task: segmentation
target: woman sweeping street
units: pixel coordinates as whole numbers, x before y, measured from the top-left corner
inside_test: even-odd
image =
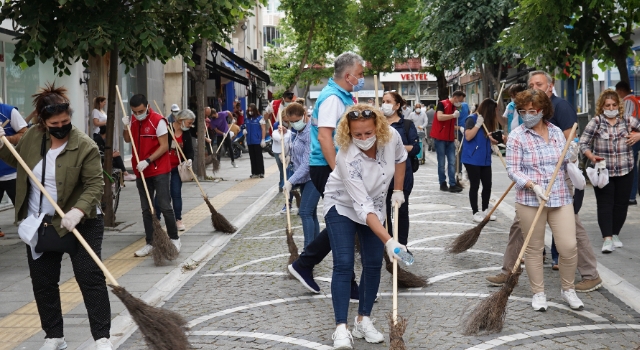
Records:
[[[497,104],[494,100],[487,98],[478,107],[477,111],[466,118],[461,161],[467,170],[470,183],[469,198],[472,210],[473,220],[478,223],[482,222],[488,213],[489,202],[491,194],[492,182],[491,157],[492,154],[491,145],[499,143],[490,135],[487,135],[483,126],[483,122],[490,132],[497,130]],[[481,205],[482,210],[478,210],[478,194],[480,183],[482,183]],[[496,216],[491,215],[490,220],[496,220]]]
[[[542,253],[544,248],[544,239],[545,225],[549,224],[560,255],[559,268],[561,283],[561,295],[571,308],[581,310],[584,305],[575,292],[574,282],[577,263],[577,246],[574,213],[572,204],[573,199],[565,180],[566,159],[555,180],[548,199],[544,194],[566,142],[563,131],[547,121],[553,116],[553,109],[550,98],[541,90],[530,89],[519,93],[516,97],[515,102],[523,124],[512,130],[507,141],[507,154],[506,159],[508,176],[516,183],[516,213],[519,219],[522,232],[529,232],[541,200],[547,202],[537,222],[526,250],[525,265],[533,294],[532,307],[537,311],[544,311],[548,308],[544,286]],[[577,160],[577,152],[569,152],[575,156]]]
[[[169,155],[171,168],[170,177],[170,188],[171,200],[177,227],[179,231],[185,231],[185,226],[182,220],[182,209],[183,205],[182,198],[182,182],[178,168],[181,162],[186,162],[190,168],[194,157],[194,150],[189,131],[195,121],[195,114],[190,110],[186,109],[181,111],[174,115],[175,121],[169,125],[174,134],[177,144],[171,136],[168,140],[169,144]],[[160,221],[161,211],[154,199],[154,204],[156,216]],[[177,149],[177,145],[181,148],[184,154],[187,159],[182,159],[181,153]]]
[[[629,194],[632,188],[634,161],[632,148],[640,139],[640,120],[630,115],[624,115],[624,106],[615,90],[608,89],[601,93],[596,106],[596,116],[589,121],[580,139],[580,149],[593,165],[604,161],[608,175],[608,183],[602,187],[597,184],[593,184],[597,205],[597,217],[603,240],[602,253],[610,253],[623,246],[619,238],[619,234],[626,220],[629,202]]]
[[[320,194],[313,184],[309,172],[309,166],[310,132],[307,126],[309,119],[306,115],[305,107],[297,103],[293,103],[286,107],[283,113],[283,122],[288,122],[297,132],[296,136],[291,143],[290,150],[290,154],[293,165],[293,174],[284,183],[284,191],[289,194],[293,186],[299,186],[301,191],[301,198],[299,212],[298,212],[302,222],[304,237],[304,248],[320,233],[319,222],[317,215],[317,205],[320,198]]]
[[[262,153],[263,146],[265,145],[266,127],[265,121],[262,115],[260,115],[255,104],[251,103],[247,110],[247,117],[244,121],[245,125],[243,132],[245,134],[248,147],[251,166],[251,173],[250,178],[263,178],[265,173],[264,164],[264,159]]]
[[[17,168],[18,173],[16,186],[15,221],[33,221],[38,227],[38,242],[34,247],[26,246],[27,258],[34,294],[42,328],[45,333],[45,342],[41,350],[65,349],[67,345],[64,338],[63,321],[59,285],[61,270],[61,262],[64,252],[69,254],[76,280],[81,290],[88,315],[90,328],[98,350],[113,349],[110,340],[111,311],[104,274],[70,231],[76,228],[96,253],[100,257],[104,230],[103,216],[99,209],[104,186],[100,154],[94,141],[71,124],[72,111],[65,89],[50,84],[34,96],[33,104],[39,113],[38,124],[28,130],[15,148],[42,183],[45,188],[66,214],[61,218],[47,199],[43,199],[43,195],[6,146],[0,142],[0,158],[8,164]],[[4,135],[4,129],[0,127],[0,137]],[[21,224],[21,231],[27,228]],[[42,213],[45,217],[39,222]]]
[[[351,349],[352,337],[363,338],[370,343],[381,343],[385,338],[374,326],[370,316],[379,287],[383,249],[386,249],[388,256],[400,259],[394,252],[395,247],[406,251],[406,247],[393,240],[384,227],[386,211],[386,197],[389,184],[394,178],[394,187],[392,202],[401,205],[404,201],[403,188],[407,154],[399,134],[390,126],[381,112],[369,105],[359,104],[348,108],[338,124],[335,139],[339,149],[336,158],[336,166],[330,175],[324,191],[324,212],[333,258],[333,271],[331,287],[336,329],[332,336],[335,349]],[[359,306],[352,333],[348,330],[347,325],[352,276],[354,265],[354,249],[356,232],[360,243],[360,253],[362,264],[362,274],[359,289]]]

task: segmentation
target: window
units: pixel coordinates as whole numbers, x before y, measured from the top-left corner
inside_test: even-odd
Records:
[[[278,13],[280,12],[278,9],[280,5],[280,1],[278,0],[269,0],[267,6],[267,13],[272,14]]]
[[[273,26],[264,26],[263,29],[263,42],[265,46],[268,46],[269,44],[279,46],[279,45],[275,40],[280,38],[280,34],[277,28]]]

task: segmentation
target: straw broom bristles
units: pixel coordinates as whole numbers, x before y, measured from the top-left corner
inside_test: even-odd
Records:
[[[206,196],[202,197],[209,208],[211,214],[211,218],[212,226],[218,231],[229,234],[236,232],[237,228],[233,225],[221,214],[215,209]]]
[[[405,350],[406,348],[403,338],[403,336],[406,330],[408,322],[406,318],[398,315],[397,318],[397,322],[394,322],[393,317],[391,312],[387,314],[389,329],[390,344],[389,349],[392,350]]]
[[[160,222],[157,218],[153,212],[151,212],[152,217],[153,237],[153,244],[152,255],[154,262],[155,266],[162,266],[165,260],[174,260],[178,257],[179,253],[175,246],[171,241],[165,230],[162,227]]]
[[[418,276],[402,268],[398,264],[398,286],[402,288],[413,288],[426,287],[428,284],[426,277]],[[387,271],[392,274],[393,272],[393,264],[385,251],[383,255],[385,262],[385,266]]]

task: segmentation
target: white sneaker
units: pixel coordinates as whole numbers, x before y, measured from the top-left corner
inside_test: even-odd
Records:
[[[153,246],[148,244],[147,243],[144,247],[134,253],[134,256],[139,257],[143,257],[148,256],[151,252],[153,248]]]
[[[180,231],[184,231],[186,230],[185,226],[182,222],[181,220],[176,220],[177,229]]]
[[[354,337],[359,338],[363,338],[369,343],[380,343],[384,341],[384,338],[383,334],[376,330],[373,324],[373,320],[366,316],[363,316],[361,323],[357,321],[358,317],[356,315],[353,331],[352,333]]]
[[[62,338],[47,338],[44,343],[40,350],[62,350],[67,348],[67,344],[65,341],[64,337]]]
[[[171,239],[171,241],[176,248],[178,252],[180,252],[181,244],[180,238],[176,239]]]
[[[96,350],[113,350],[113,347],[109,339],[107,338],[101,338],[96,341]]]
[[[485,217],[486,216],[482,214],[484,213],[479,211],[474,214],[473,215],[473,221],[479,223],[483,221]]]
[[[541,292],[533,295],[532,300],[532,306],[535,311],[546,311],[548,308],[545,292]]]
[[[236,162],[232,162],[231,164],[233,168],[238,168],[238,166],[234,163]]]
[[[608,254],[609,253],[613,252],[615,249],[614,242],[613,244],[613,239],[605,239],[603,243],[602,249],[602,253]]]
[[[125,181],[136,181],[136,177],[135,174],[131,174],[129,173],[125,175],[123,176],[125,177],[123,177]]]
[[[571,309],[576,310],[581,310],[584,308],[584,304],[582,302],[578,297],[574,289],[571,289],[567,291],[561,291],[562,298],[568,303]]]
[[[497,219],[498,218],[494,215],[491,215],[490,217],[490,221],[496,221]],[[483,213],[483,214],[486,218],[486,216],[489,212],[489,209],[486,209]]]
[[[353,339],[351,334],[345,325],[339,325],[336,329],[332,336],[334,343],[334,349],[353,349],[352,345]]]
[[[623,243],[620,240],[618,235],[613,235],[612,238],[614,247],[616,248],[620,248],[623,247]]]

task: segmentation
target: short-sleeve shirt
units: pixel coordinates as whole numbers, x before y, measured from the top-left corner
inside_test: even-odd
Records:
[[[107,119],[107,115],[103,112],[97,109],[93,109],[92,114],[92,119],[98,119],[99,122],[105,122]],[[94,134],[100,134],[100,127],[95,127],[94,130]]]
[[[13,108],[11,112],[10,120],[9,124],[14,131],[18,131],[24,128],[28,127],[28,125],[19,112],[17,108]],[[13,172],[11,173],[0,177],[0,181],[6,181],[18,178],[17,177],[17,172]]]
[[[503,116],[507,118],[507,129],[509,133],[523,122],[516,109],[516,107],[515,102],[510,102],[505,110]]]
[[[553,107],[554,112],[553,117],[548,121],[563,131],[572,128],[577,121],[577,114],[574,108],[570,105],[568,101],[558,97],[556,95],[552,95],[551,100]]]

